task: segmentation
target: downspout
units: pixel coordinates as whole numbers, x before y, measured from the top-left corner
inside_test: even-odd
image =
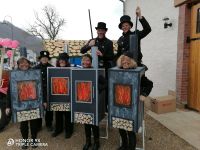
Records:
[[[125,1],[123,0],[118,0],[121,1],[123,4],[123,15],[125,15]]]

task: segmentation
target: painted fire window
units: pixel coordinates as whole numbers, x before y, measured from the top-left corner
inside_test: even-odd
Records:
[[[51,80],[51,94],[54,95],[69,95],[69,78],[67,77],[52,77]]]
[[[75,92],[76,94],[76,102],[81,103],[92,103],[92,81],[75,81],[76,89],[75,88],[76,92]]]
[[[200,7],[197,11],[197,33],[200,33]]]
[[[127,107],[131,107],[132,101],[132,85],[124,84],[114,84],[114,104],[117,106]]]
[[[35,100],[37,99],[36,85],[36,81],[19,81],[21,82],[17,82],[17,86],[18,92],[19,101]]]

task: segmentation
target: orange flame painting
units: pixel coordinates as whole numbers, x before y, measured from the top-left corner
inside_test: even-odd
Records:
[[[82,102],[91,102],[92,100],[92,82],[88,82],[82,81],[81,82],[77,82],[76,85],[77,101]]]
[[[69,90],[68,83],[69,82],[68,78],[59,78],[61,77],[57,78],[55,77],[53,78],[52,79],[52,94],[57,95],[67,95],[69,94]]]
[[[21,101],[32,100],[36,100],[37,98],[36,88],[36,84],[35,81],[20,81],[22,82],[18,82],[17,84],[19,99]]]
[[[115,88],[114,92],[115,90],[115,104],[125,106],[131,106],[131,86],[129,85],[117,84],[117,86],[116,84],[114,88]]]

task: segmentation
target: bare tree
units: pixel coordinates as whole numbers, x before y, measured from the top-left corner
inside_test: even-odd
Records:
[[[54,8],[50,6],[45,6],[42,10],[42,15],[38,15],[38,12],[35,12],[35,20],[33,24],[34,25],[28,25],[31,26],[27,30],[29,33],[35,36],[37,36],[43,39],[49,39],[53,40],[56,39],[57,36],[62,27],[66,24],[65,19],[59,17],[58,13],[56,12],[55,8]]]

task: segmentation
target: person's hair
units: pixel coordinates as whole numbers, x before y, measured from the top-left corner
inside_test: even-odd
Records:
[[[117,67],[122,68],[122,59],[124,59],[126,57],[130,58],[130,63],[129,68],[131,69],[132,68],[136,68],[137,66],[137,64],[135,60],[134,59],[124,55],[122,55],[118,58],[117,63]]]
[[[89,58],[92,63],[92,56],[89,54],[84,54],[83,56],[82,54],[82,59],[85,57]]]
[[[17,61],[17,65],[18,65],[23,62],[26,61],[30,66],[31,64],[31,62],[25,57],[20,57]]]
[[[63,59],[58,59],[56,62],[56,66],[59,67],[61,67],[59,62],[60,60],[64,60],[66,64],[65,67],[70,67],[70,65],[69,61],[67,61]]]

